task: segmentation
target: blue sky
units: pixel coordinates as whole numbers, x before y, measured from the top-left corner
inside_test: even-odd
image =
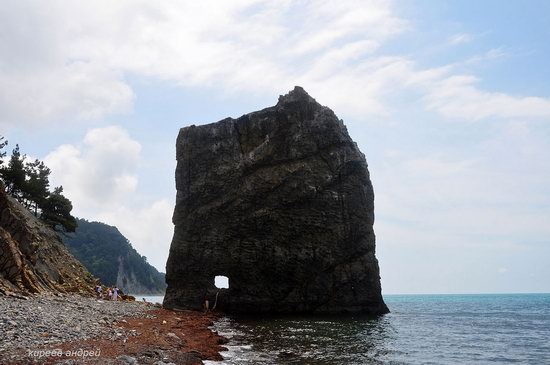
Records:
[[[0,18],[0,133],[32,157],[43,158],[53,170],[53,184],[63,184],[79,216],[116,225],[157,268],[163,271],[172,233],[171,218],[174,200],[175,138],[180,127],[217,121],[228,116],[234,117],[275,104],[278,96],[300,85],[345,121],[351,135],[367,157],[375,189],[377,247],[384,293],[550,292],[550,256],[550,68],[550,3],[546,1],[276,1],[243,0],[228,2],[143,1],[53,2],[22,1],[4,6]]]

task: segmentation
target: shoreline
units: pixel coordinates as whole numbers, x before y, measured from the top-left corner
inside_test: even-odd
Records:
[[[45,294],[34,296],[30,296],[26,299],[0,296],[0,364],[153,364],[157,365],[176,364],[203,364],[203,360],[224,360],[219,352],[227,350],[222,346],[229,341],[209,328],[220,315],[213,313],[206,313],[191,311],[176,311],[164,309],[157,305],[138,301],[126,302],[99,301],[93,298],[61,294]]]

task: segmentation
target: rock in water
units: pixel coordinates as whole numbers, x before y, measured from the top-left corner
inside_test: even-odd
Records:
[[[173,218],[175,230],[168,261],[166,278],[168,286],[164,301],[166,308],[200,309],[205,301],[226,312],[321,313],[360,312],[379,314],[389,312],[382,298],[378,262],[375,256],[374,213],[374,195],[365,158],[348,134],[346,127],[330,109],[319,104],[299,86],[288,94],[280,97],[276,106],[248,114],[236,119],[228,118],[212,124],[182,128],[177,139],[177,165],[176,174],[177,200]],[[229,289],[217,289],[213,280],[219,275],[229,277]]]

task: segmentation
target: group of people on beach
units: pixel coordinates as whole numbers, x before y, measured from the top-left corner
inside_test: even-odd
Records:
[[[95,290],[97,298],[98,299],[112,300],[115,301],[119,300],[119,290],[118,286],[113,288],[109,287],[104,291],[103,292],[103,287],[100,285],[96,285]]]

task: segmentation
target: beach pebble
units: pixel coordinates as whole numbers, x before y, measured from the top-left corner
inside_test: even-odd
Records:
[[[174,333],[170,332],[171,333],[167,333],[167,337],[168,337],[174,340],[178,343],[183,344],[184,342],[181,338]]]
[[[110,325],[115,321],[119,321],[124,317],[151,316],[145,313],[148,309],[143,303],[135,302],[98,302],[96,299],[74,295],[64,295],[56,296],[49,294],[45,294],[38,296],[32,296],[23,301],[18,298],[7,296],[0,296],[0,354],[7,352],[13,353],[44,348],[55,349],[55,344],[65,342],[99,337],[125,339],[131,332],[119,328],[115,329]]]
[[[137,362],[136,358],[126,355],[120,355],[122,356],[118,356],[117,359],[124,362],[124,363],[129,365],[133,365],[137,364]]]

